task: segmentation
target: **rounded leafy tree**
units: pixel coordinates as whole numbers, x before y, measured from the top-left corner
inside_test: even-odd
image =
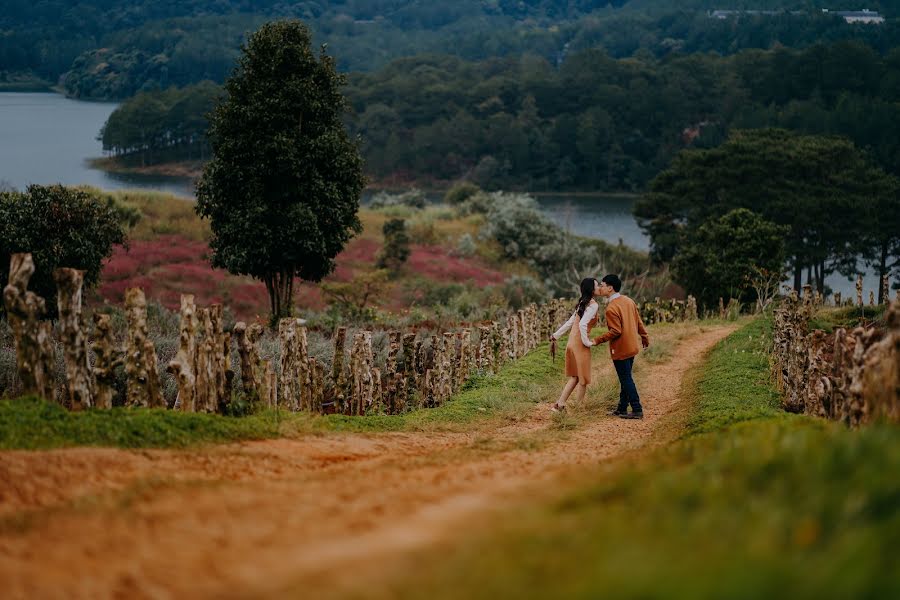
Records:
[[[211,114],[209,135],[214,157],[207,165],[197,188],[197,213],[210,219],[212,232],[212,264],[236,274],[246,274],[262,280],[268,289],[272,320],[292,313],[294,277],[317,282],[334,269],[334,258],[361,227],[357,214],[364,178],[357,144],[349,138],[341,119],[347,104],[339,89],[346,81],[336,70],[334,60],[322,50],[318,57],[311,50],[309,30],[299,21],[276,21],[264,25],[245,43],[235,71],[225,84],[226,96]]]

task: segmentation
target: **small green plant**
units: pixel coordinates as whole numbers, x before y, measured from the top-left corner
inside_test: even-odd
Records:
[[[390,219],[383,224],[384,245],[377,259],[376,266],[380,269],[387,269],[392,275],[396,275],[401,269],[409,257],[410,253],[410,240],[406,228],[406,222],[402,219]]]

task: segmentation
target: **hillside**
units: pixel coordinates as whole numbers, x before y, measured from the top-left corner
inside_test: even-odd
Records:
[[[631,56],[640,49],[661,57],[673,51],[733,53],[743,48],[804,47],[825,39],[857,39],[885,49],[895,45],[898,35],[894,21],[879,27],[849,27],[840,20],[813,12],[805,15],[742,19],[738,22],[724,22],[706,17],[706,8],[744,7],[748,2],[696,2],[692,4],[654,1],[598,3],[586,1],[532,0],[527,2],[466,0],[450,3],[424,3],[411,0],[346,0],[328,3],[225,0],[221,1],[154,2],[138,0],[128,2],[51,0],[35,4],[19,0],[10,0],[0,18],[0,85],[11,89],[60,84],[72,97],[124,99],[142,90],[186,85],[207,79],[220,82],[230,73],[245,33],[256,29],[264,21],[277,18],[300,18],[309,24],[319,42],[327,43],[344,71],[369,71],[399,57],[433,53],[454,55],[469,60],[534,53],[554,63],[564,60],[568,52],[601,46],[614,56]],[[799,2],[767,2],[751,6],[796,8]],[[896,13],[892,4],[868,3],[872,9],[883,7],[889,17]]]

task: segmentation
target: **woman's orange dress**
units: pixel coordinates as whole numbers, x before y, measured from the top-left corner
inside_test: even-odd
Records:
[[[579,383],[588,384],[591,382],[591,357],[590,348],[585,346],[582,341],[579,330],[579,319],[577,318],[568,339],[565,357],[565,374],[568,376],[578,376]],[[589,332],[598,320],[596,316],[588,322],[587,327]]]
[[[569,332],[565,355],[565,376],[577,376],[580,383],[589,384],[591,380],[591,358],[590,347],[584,345],[580,332],[580,318],[576,312],[573,316],[574,321]],[[587,323],[588,334],[597,323],[599,319],[599,309]]]

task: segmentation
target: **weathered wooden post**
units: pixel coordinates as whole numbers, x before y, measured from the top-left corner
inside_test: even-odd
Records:
[[[725,308],[724,301],[722,297],[720,297],[719,300],[719,318],[721,319],[725,319]]]
[[[115,370],[124,363],[124,353],[116,347],[109,314],[94,313],[93,318],[95,325],[94,341],[91,346],[95,356],[93,371],[95,379],[95,407],[102,409],[112,408],[112,402],[116,392],[115,387]]]
[[[81,410],[93,406],[93,400],[95,384],[90,365],[88,340],[84,330],[84,323],[82,313],[82,289],[84,272],[75,269],[61,268],[55,270],[53,274],[58,291],[57,298],[60,334],[63,350],[66,373],[66,398],[65,405],[72,410]]]
[[[224,332],[224,312],[222,304],[212,304],[209,311],[211,330],[209,334],[213,352],[211,365],[214,373],[214,388],[215,400],[213,404],[216,411],[220,414],[224,414],[227,404],[230,400],[232,382],[234,374],[231,368],[231,335]]]
[[[836,307],[840,307],[841,305],[842,295],[840,291],[834,293],[834,302]]]
[[[343,413],[350,413],[349,396],[347,388],[347,377],[345,367],[345,348],[347,327],[339,327],[336,331],[334,338],[334,349],[332,365],[332,373],[333,391],[335,406],[335,411]]]
[[[297,393],[299,406],[300,410],[312,410],[312,380],[309,362],[309,350],[307,332],[305,325],[306,320],[298,319],[295,321],[297,349],[296,366],[297,370],[296,377],[298,388]]]
[[[499,359],[499,350],[502,339],[502,330],[498,321],[492,321],[490,332],[490,349],[491,369],[493,373],[498,373],[504,362]]]
[[[461,388],[469,378],[471,365],[471,355],[472,351],[471,344],[471,330],[467,328],[458,333],[459,341],[459,351],[457,365],[457,387]]]
[[[4,301],[15,342],[18,375],[23,387],[23,393],[37,395],[51,401],[56,400],[53,370],[55,355],[51,334],[51,323],[38,320],[47,311],[44,299],[32,292],[27,291],[28,283],[35,269],[31,253],[17,253],[11,255],[9,278],[9,282],[4,289]]]
[[[492,351],[490,348],[490,328],[481,324],[479,327],[479,344],[477,354],[478,369],[486,373],[490,368],[491,363],[490,358],[490,354]]]
[[[322,413],[324,400],[325,374],[325,367],[323,363],[315,358],[309,357],[309,369],[311,377],[311,394],[310,392],[311,403],[310,410],[315,413]]]
[[[160,381],[154,344],[148,337],[146,298],[141,288],[128,288],[125,293],[125,310],[128,327],[127,346],[125,361],[127,380],[126,405],[130,406],[147,407],[166,407],[160,389]]]
[[[869,294],[869,305],[874,307],[875,305],[875,300],[874,291],[870,289]]]
[[[691,321],[698,320],[698,309],[697,302],[695,297],[689,294],[686,307],[686,319]]]
[[[256,396],[257,400],[262,400],[261,387],[262,374],[258,350],[256,343],[261,328],[257,325],[248,328],[245,322],[237,322],[234,327],[233,332],[236,339],[238,351],[240,358],[242,387],[245,394]]]
[[[279,322],[278,330],[281,347],[280,383],[279,388],[278,405],[295,412],[299,409],[298,402],[298,383],[296,379],[298,354],[295,322],[295,318],[282,318]]]
[[[168,363],[167,370],[175,376],[178,388],[178,392],[174,408],[187,412],[195,412],[195,390],[196,380],[195,373],[197,349],[196,333],[198,324],[194,296],[182,294],[180,300],[181,305],[180,310],[181,316],[179,332],[179,348],[174,358]]]
[[[858,275],[856,283],[857,302],[857,306],[862,307],[863,305],[863,280],[862,275]]]
[[[263,378],[262,390],[261,395],[267,407],[276,409],[277,405],[278,390],[276,372],[272,361],[267,359],[260,361]]]
[[[371,345],[371,332],[363,331],[354,335],[351,356],[350,394],[351,414],[356,415],[363,415],[373,405],[375,397],[375,383],[373,371],[374,367],[374,358]]]
[[[881,303],[886,304],[890,304],[889,289],[889,276],[885,275],[881,277],[880,299]]]

